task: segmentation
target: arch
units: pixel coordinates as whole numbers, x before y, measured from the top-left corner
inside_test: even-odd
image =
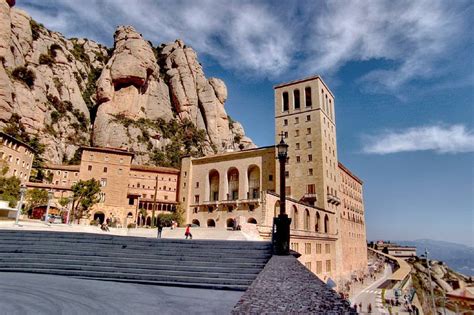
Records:
[[[295,205],[292,206],[291,216],[292,220],[291,224],[291,228],[295,230],[298,229],[298,211]]]
[[[209,193],[210,191],[209,200],[212,201],[218,201],[219,199],[219,184],[220,176],[218,171],[214,169],[209,172],[209,189],[210,187]]]
[[[133,216],[132,212],[129,212],[127,215],[128,218],[132,218]]]
[[[146,219],[146,224],[147,226],[151,226],[151,218],[149,215]]]
[[[308,209],[305,209],[304,224],[304,229],[306,230],[310,230],[310,214]]]
[[[226,220],[226,227],[229,228],[235,228],[235,220],[232,218],[230,218]]]
[[[328,233],[329,231],[329,218],[327,214],[326,213],[324,220],[324,233]]]
[[[101,224],[104,222],[105,218],[105,214],[101,211],[98,211],[94,213],[93,219]]]
[[[293,92],[293,97],[294,109],[300,109],[300,104],[301,106],[300,99],[300,91],[299,89],[295,89]]]
[[[212,219],[208,219],[207,222],[207,227],[215,227],[216,225],[215,221]]]
[[[200,226],[200,224],[199,220],[195,219],[193,219],[192,222],[192,224],[199,226]]]
[[[248,186],[247,199],[258,199],[260,194],[260,168],[256,165],[250,165],[248,168],[247,172]]]
[[[274,208],[274,217],[277,217],[280,212],[280,202],[278,199],[275,203]]]
[[[321,220],[319,212],[316,212],[316,217],[315,230],[316,232],[320,232],[321,226],[321,222],[320,222]]]
[[[239,197],[239,172],[236,167],[231,167],[227,172],[227,177],[228,183],[227,181],[228,188],[227,192],[228,190],[227,200],[237,200]]]
[[[247,223],[253,224],[257,224],[257,223],[256,219],[251,217],[251,219],[250,217],[247,221]]]
[[[287,93],[286,91],[282,93],[282,100],[283,106],[282,111],[288,111],[289,109],[289,98],[288,91]]]
[[[307,86],[309,87],[305,87],[305,106],[308,107],[312,107],[312,98],[311,87]]]

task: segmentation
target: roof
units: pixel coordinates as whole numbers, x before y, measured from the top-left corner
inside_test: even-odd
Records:
[[[71,187],[69,186],[61,186],[52,184],[44,183],[28,182],[24,185],[29,188],[40,188],[44,189],[63,190],[71,190]]]
[[[80,165],[61,165],[49,164],[45,164],[44,168],[47,169],[61,170],[70,171],[79,171],[80,169]]]
[[[112,153],[127,155],[134,157],[134,153],[129,151],[125,149],[116,148],[108,147],[93,147],[83,146],[79,149],[84,150],[93,151],[97,152]]]
[[[340,162],[338,162],[338,166],[346,173],[362,185],[363,185],[363,181],[349,170],[349,169]]]
[[[154,166],[142,165],[134,165],[132,164],[130,168],[130,170],[135,171],[142,171],[155,172],[162,173],[179,174],[180,170],[178,169],[167,167]]]
[[[335,98],[334,94],[332,92],[323,80],[321,76],[319,75],[315,75],[307,77],[304,78],[286,82],[275,85],[272,87],[275,89],[296,84],[314,80],[319,79],[326,88],[333,98]]]
[[[31,151],[35,153],[36,153],[36,150],[31,147],[31,146],[20,140],[8,134],[1,131],[0,130],[0,134],[1,136],[6,138],[11,141],[15,142],[24,146],[30,150]]]
[[[218,153],[213,155],[209,155],[202,157],[192,158],[193,161],[198,161],[203,160],[216,158],[220,157],[236,155],[240,154],[251,153],[259,151],[264,151],[268,150],[268,151],[272,149],[275,150],[275,146],[273,144],[272,146],[268,146],[255,148],[236,151]]]

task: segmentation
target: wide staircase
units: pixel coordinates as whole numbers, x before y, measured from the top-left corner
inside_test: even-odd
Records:
[[[269,242],[207,240],[157,239],[86,233],[4,230],[0,230],[0,272],[20,272],[50,274],[92,279],[150,284],[215,289],[221,289],[245,291],[265,265],[271,256],[271,246]]]

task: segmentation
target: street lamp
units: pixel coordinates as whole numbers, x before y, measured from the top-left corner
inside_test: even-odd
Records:
[[[280,164],[280,212],[278,216],[274,218],[273,227],[273,248],[274,254],[279,255],[289,255],[290,231],[290,226],[291,220],[286,213],[285,209],[286,201],[286,193],[285,188],[286,186],[285,169],[286,162],[288,158],[288,145],[284,141],[284,135],[282,132],[280,143],[276,146],[277,148],[278,159]]]
[[[66,223],[67,224],[71,225],[70,224],[70,215],[72,208],[72,198],[68,198],[68,203],[67,205],[68,209]]]
[[[26,188],[24,185],[21,185],[20,190],[20,200],[17,207],[16,219],[15,220],[15,225],[18,225],[19,223],[19,216],[22,208],[24,197],[25,194],[27,189]]]
[[[48,192],[48,198],[47,207],[46,211],[45,218],[44,222],[47,223],[48,223],[48,215],[50,207],[50,202],[53,196],[53,192],[54,191],[50,190]]]

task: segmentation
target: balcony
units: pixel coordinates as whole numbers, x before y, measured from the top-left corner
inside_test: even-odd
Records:
[[[309,204],[314,204],[317,200],[317,194],[315,193],[309,193],[307,192],[302,196],[301,201],[311,203]]]
[[[339,205],[341,202],[339,198],[338,197],[331,194],[329,194],[327,195],[328,199],[328,203],[335,204],[335,205]]]

